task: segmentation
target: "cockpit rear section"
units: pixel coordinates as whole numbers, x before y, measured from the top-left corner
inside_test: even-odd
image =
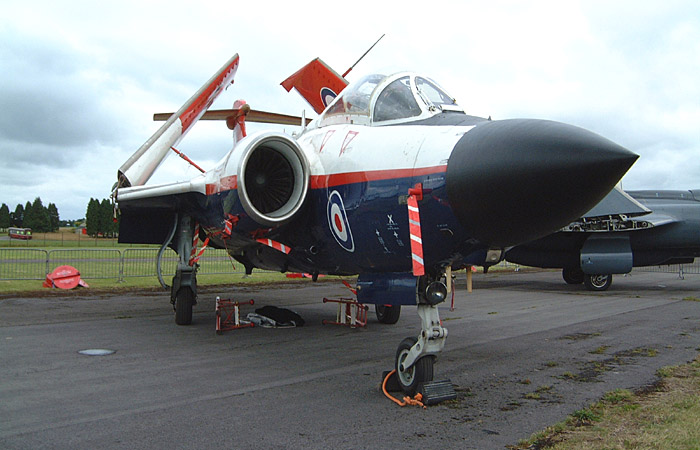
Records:
[[[426,119],[444,112],[455,112],[463,115],[464,111],[458,106],[455,99],[431,79],[414,73],[403,72],[388,76],[373,74],[364,77],[346,87],[310,127],[323,127],[331,125],[348,124],[378,126],[405,124]]]

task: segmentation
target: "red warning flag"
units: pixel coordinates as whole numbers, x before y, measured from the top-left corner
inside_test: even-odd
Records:
[[[281,83],[281,85],[289,92],[293,87],[302,95],[318,114],[322,113],[331,101],[347,86],[348,82],[327,65],[320,58],[316,58]]]

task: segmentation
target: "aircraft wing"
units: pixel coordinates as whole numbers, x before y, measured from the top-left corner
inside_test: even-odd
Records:
[[[236,54],[213,75],[176,113],[171,115],[158,131],[141,146],[120,168],[118,172],[118,187],[127,187],[144,185],[169,152],[171,147],[176,145],[202,116],[217,97],[233,80],[239,64],[239,56]]]
[[[620,188],[616,186],[609,194],[588,212],[582,218],[587,218],[602,217],[614,215],[624,215],[628,217],[634,217],[649,214],[651,211]]]
[[[206,196],[206,185],[204,181],[204,177],[200,176],[191,180],[179,182],[150,186],[137,186],[125,188],[120,188],[117,192],[117,196],[116,200],[122,205],[139,201],[139,205],[143,205],[145,199],[151,199],[159,204],[164,205],[169,203],[163,199],[181,194],[190,193],[198,193]]]
[[[124,242],[144,244],[162,244],[170,233],[179,214],[196,210],[206,197],[206,185],[204,176],[198,176],[192,180],[151,186],[137,186],[118,189],[115,193],[115,198],[120,211],[120,229],[119,238],[120,242]]]
[[[312,119],[304,119],[298,116],[282,114],[250,109],[247,112],[240,109],[225,109],[223,110],[207,110],[200,118],[200,120],[226,120],[230,117],[235,117],[243,113],[246,117],[246,122],[266,123],[271,124],[291,125],[300,126],[303,119],[308,126]],[[156,113],[153,117],[153,121],[167,121],[174,113]]]
[[[641,218],[636,218],[631,220],[642,223],[647,223],[641,228],[646,228],[652,226],[657,227],[674,223],[679,221],[678,219],[670,215],[653,212]]]
[[[636,199],[644,200],[646,198],[658,198],[659,194],[655,191],[633,191],[629,194],[616,186],[609,194],[581,218],[565,227],[560,231],[579,232],[610,232],[639,230],[662,226],[677,222],[677,218],[668,214],[654,211]],[[679,195],[676,190],[665,195]]]

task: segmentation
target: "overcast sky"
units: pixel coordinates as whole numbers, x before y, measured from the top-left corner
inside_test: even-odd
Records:
[[[83,218],[89,198],[108,198],[119,166],[161,125],[152,121],[153,112],[175,111],[235,52],[242,57],[235,84],[222,95],[213,108],[227,108],[240,97],[256,109],[312,116],[311,108],[294,92],[287,94],[279,83],[317,55],[341,74],[383,33],[387,35],[347,78],[352,81],[367,73],[410,70],[424,73],[442,85],[468,113],[498,119],[525,117],[558,120],[592,130],[642,155],[623,180],[623,188],[700,189],[700,7],[696,1],[485,1],[381,2],[374,1],[334,2],[246,2],[118,1],[43,1],[21,2],[0,0],[0,74],[0,201],[11,208],[40,196],[44,204],[56,203],[62,219]],[[206,169],[211,167],[231,148],[231,135],[224,123],[198,123],[179,148]],[[188,179],[197,173],[179,158],[169,157],[148,184]]]

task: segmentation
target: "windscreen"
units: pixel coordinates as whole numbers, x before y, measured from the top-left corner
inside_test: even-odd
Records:
[[[410,78],[407,75],[394,81],[383,89],[376,102],[373,120],[376,122],[407,118],[417,116],[422,112],[410,88]]]
[[[438,107],[445,105],[456,105],[456,101],[431,81],[421,77],[416,77],[415,80],[417,89],[420,95],[426,100]]]
[[[369,115],[369,104],[372,93],[381,80],[385,78],[385,75],[373,74],[362,78],[355,83],[351,84],[342,91],[339,97],[329,108],[325,115],[327,116],[337,114],[356,114]]]

